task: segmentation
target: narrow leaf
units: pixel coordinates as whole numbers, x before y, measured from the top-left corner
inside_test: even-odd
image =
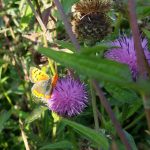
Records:
[[[109,81],[122,84],[129,84],[130,80],[131,81],[128,67],[122,64],[120,64],[116,62],[99,58],[95,56],[88,56],[80,54],[70,54],[63,52],[57,52],[53,50],[49,51],[51,50],[48,48],[39,48],[39,52],[40,52],[53,59],[67,66],[72,67],[77,70],[77,71],[86,75],[89,77],[96,78],[94,79]]]
[[[66,48],[72,51],[73,52],[77,51],[76,50],[74,46],[74,45],[69,42],[63,41],[57,41],[58,45],[59,44],[64,48]]]
[[[72,149],[73,147],[72,143],[71,143],[68,141],[59,141],[61,142],[51,143],[46,145],[40,148],[40,150],[50,149],[54,150],[55,149]]]
[[[132,82],[131,75],[129,69],[127,65],[122,64],[109,60],[104,59],[94,56],[89,56],[82,54],[76,54],[74,53],[72,54],[64,52],[59,52],[49,48],[39,48],[38,51],[42,53],[48,57],[51,58],[65,66],[74,68],[77,72],[81,73],[93,79],[96,79],[102,81],[102,80],[105,81],[111,82],[127,88],[131,88],[139,92],[148,92],[149,94],[150,82],[146,81],[140,81],[136,82],[138,83]]]
[[[74,129],[81,133],[81,134],[85,136],[95,143],[98,145],[96,146],[99,146],[103,148],[104,149],[108,149],[109,146],[107,138],[102,134],[101,133],[97,133],[96,131],[82,125],[74,122],[72,121],[66,120],[68,119],[63,119],[62,121],[66,124],[70,126]]]

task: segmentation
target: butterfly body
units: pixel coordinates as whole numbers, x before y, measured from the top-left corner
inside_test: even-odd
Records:
[[[30,72],[29,74],[31,82],[34,83],[34,84],[31,90],[32,94],[37,98],[42,100],[43,101],[44,99],[44,102],[50,98],[52,93],[52,91],[54,87],[55,86],[58,79],[58,76],[56,75],[51,79],[47,74],[37,68],[33,67],[30,68]]]

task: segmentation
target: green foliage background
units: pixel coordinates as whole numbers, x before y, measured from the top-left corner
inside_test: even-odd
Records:
[[[121,124],[126,134],[127,138],[132,146],[133,150],[139,149],[144,150],[148,150],[150,146],[150,134],[147,129],[147,125],[140,93],[149,91],[150,83],[136,83],[132,81],[129,69],[126,65],[121,64],[103,59],[102,53],[109,48],[104,42],[112,40],[118,37],[123,33],[129,35],[131,34],[128,18],[126,13],[127,7],[127,0],[122,1],[124,7],[120,8],[118,3],[114,3],[109,15],[113,20],[112,24],[114,28],[114,32],[106,37],[103,42],[99,42],[92,48],[86,46],[81,43],[81,53],[75,53],[75,48],[71,43],[65,31],[65,29],[58,12],[53,8],[50,14],[58,20],[54,25],[55,30],[51,34],[55,42],[53,43],[48,43],[48,48],[44,47],[47,43],[45,39],[42,35],[41,29],[27,1],[23,0],[2,0],[0,3],[1,10],[0,15],[0,149],[7,150],[15,149],[22,150],[28,147],[33,150],[36,149],[45,149],[82,150],[90,148],[95,149],[100,147],[104,149],[112,149],[112,145],[116,144],[119,150],[125,149],[117,134],[109,117],[100,102],[95,91],[93,91],[97,106],[100,127],[98,131],[95,130],[95,126],[91,101],[91,88],[89,79],[96,79],[103,90],[117,118]],[[78,116],[71,118],[62,118],[61,120],[46,107],[42,104],[36,103],[31,93],[31,89],[32,85],[29,80],[29,68],[32,66],[38,66],[35,55],[36,51],[41,53],[50,58],[50,63],[42,67],[43,70],[48,70],[51,75],[53,74],[53,65],[57,65],[59,76],[65,76],[67,67],[72,67],[83,81],[88,85],[89,99],[89,103],[85,111]],[[150,2],[147,0],[137,0],[137,18],[141,32],[150,40]],[[44,15],[43,11],[51,6],[51,0],[34,0],[32,2],[37,11],[40,7],[41,14]],[[71,11],[71,6],[78,0],[61,0],[65,12],[70,19]],[[34,32],[41,34],[37,41],[34,41]],[[60,52],[56,51],[56,48],[62,51]],[[60,45],[57,48],[56,44]]]

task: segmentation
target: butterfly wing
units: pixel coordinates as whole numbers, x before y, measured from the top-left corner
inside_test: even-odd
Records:
[[[47,74],[35,67],[31,67],[29,72],[29,76],[32,83],[36,83],[40,81],[47,80],[49,80],[49,76]]]
[[[40,81],[34,84],[31,90],[33,95],[37,98],[42,99],[49,99],[51,95],[52,85],[51,84],[51,80],[50,79],[45,81]]]

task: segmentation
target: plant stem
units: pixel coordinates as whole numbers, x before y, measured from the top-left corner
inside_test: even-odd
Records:
[[[90,80],[90,84],[91,98],[92,106],[93,110],[94,120],[95,124],[95,128],[98,133],[99,130],[99,124],[98,117],[96,104],[96,100],[93,88],[92,84],[92,80]]]
[[[90,84],[91,98],[92,103],[93,113],[94,117],[95,129],[97,132],[98,134],[99,130],[99,125],[98,116],[96,104],[96,99],[95,95],[92,84],[92,80],[90,80]],[[100,150],[99,146],[98,149],[99,150]]]
[[[139,73],[139,76],[145,79],[146,78],[148,77],[146,76],[150,76],[150,69],[147,61],[146,60],[146,59],[143,48],[142,49],[140,34],[137,22],[136,15],[135,4],[135,0],[128,0],[128,1],[129,17],[131,29],[132,31],[134,43],[136,56],[137,60],[137,64]]]
[[[68,127],[68,128],[70,131],[70,135],[71,141],[73,145],[73,150],[79,150],[79,147],[77,143],[75,133],[72,128]]]
[[[115,117],[115,116],[108,102],[107,103],[107,99],[104,96],[102,91],[99,88],[96,82],[94,81],[93,80],[95,90],[96,90],[100,98],[101,97],[102,97],[101,101],[103,106],[104,106],[112,121],[116,129],[116,130],[122,141],[124,143],[127,150],[131,150],[131,147],[125,135],[125,134],[122,129],[119,123]],[[59,1],[60,0],[54,0],[56,7],[57,5],[58,11],[59,11],[61,16],[64,23],[64,25],[72,42],[76,48],[78,53],[79,49],[80,51],[80,47],[78,42],[76,38],[71,29],[71,27],[67,20],[67,18]]]
[[[47,29],[39,15],[36,11],[33,5],[30,0],[27,0],[27,1],[33,12],[36,18],[39,23],[39,24],[41,27],[41,28],[46,36],[48,41],[51,42],[53,41],[52,36],[51,38],[50,34]]]
[[[66,27],[66,32],[67,32],[69,36],[77,51],[81,50],[80,49],[80,46],[75,36],[72,31],[70,23],[69,23],[65,14],[62,6],[59,1],[60,0],[54,0],[55,4],[56,5],[61,16],[64,23],[65,29]]]
[[[26,150],[30,150],[29,144],[27,138],[27,137],[23,129],[23,124],[20,118],[19,120],[19,124],[21,132],[22,137],[25,147]]]
[[[140,79],[146,80],[150,78],[150,68],[147,61],[146,60],[145,56],[141,43],[139,30],[136,17],[135,2],[134,0],[128,0],[128,6],[129,12],[130,24],[132,31],[134,41],[135,51],[137,59],[137,63],[139,74]],[[149,129],[150,131],[150,94],[146,94],[148,93],[142,95],[145,111],[146,116]]]
[[[92,82],[95,89],[99,97],[101,102],[108,114],[111,120],[114,125],[117,132],[120,138],[124,144],[127,150],[131,150],[131,146],[129,142],[126,137],[125,133],[124,133],[120,124],[116,118],[106,98],[104,95],[103,91],[101,90],[102,89],[98,87],[100,86],[98,86],[96,81],[94,81]]]
[[[137,117],[137,118],[132,121],[134,122],[132,122],[125,127],[125,130],[127,130],[132,127],[137,123],[139,122],[137,121],[139,121],[143,118],[145,114],[143,112],[142,114]]]

